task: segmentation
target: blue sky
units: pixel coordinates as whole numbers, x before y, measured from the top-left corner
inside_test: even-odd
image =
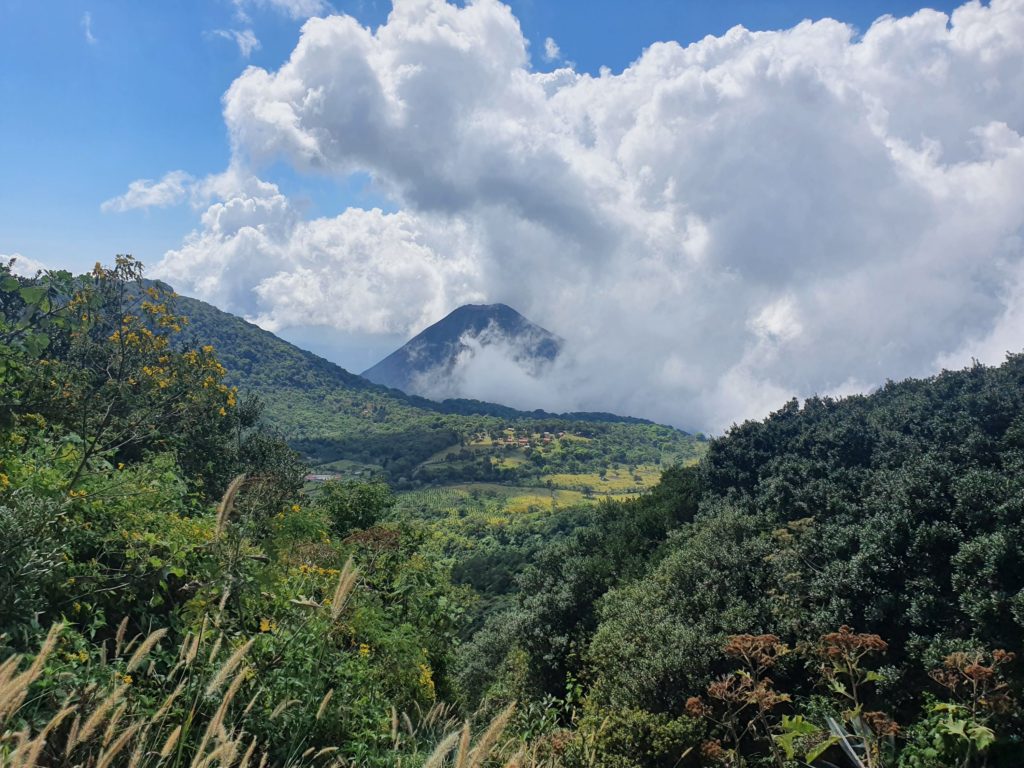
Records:
[[[20,253],[49,265],[83,269],[118,252],[130,252],[152,264],[196,226],[197,213],[187,206],[101,214],[100,203],[123,192],[129,182],[141,178],[158,179],[167,171],[180,168],[197,177],[223,170],[230,156],[221,109],[221,95],[248,64],[276,70],[297,42],[301,21],[264,5],[246,8],[260,45],[247,60],[234,43],[214,31],[241,27],[234,4],[226,0],[177,0],[171,3],[116,0],[63,1],[43,4],[35,0],[0,0],[0,183],[0,253]],[[864,29],[879,15],[913,13],[918,4],[901,0],[651,0],[647,2],[518,0],[510,4],[531,44],[536,68],[547,68],[540,55],[549,36],[579,71],[596,72],[603,65],[619,72],[654,41],[672,39],[687,43],[741,24],[753,29],[787,28],[805,18],[834,17]],[[368,191],[365,176],[344,179],[303,176],[282,165],[263,172],[310,215],[334,215],[348,207],[382,203]],[[377,0],[338,1],[332,7],[374,27],[384,21],[391,4]],[[935,2],[929,5],[949,11],[955,3]]]

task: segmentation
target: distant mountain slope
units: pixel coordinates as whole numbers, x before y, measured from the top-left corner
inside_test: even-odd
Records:
[[[533,323],[509,306],[500,303],[489,305],[466,305],[458,308],[441,320],[425,329],[400,348],[361,374],[371,381],[407,392],[423,394],[422,377],[427,375],[444,377],[450,374],[461,354],[473,354],[466,340],[474,340],[482,346],[498,343],[507,344],[513,350],[514,358],[521,366],[531,371],[555,359],[561,347],[562,340],[549,331]]]
[[[704,452],[703,438],[643,420],[602,413],[553,414],[542,411],[524,412],[496,404],[470,400],[436,402],[377,385],[311,353],[307,352],[236,316],[199,300],[178,296],[175,310],[190,320],[184,332],[188,342],[212,345],[228,371],[228,381],[245,393],[257,394],[264,401],[266,418],[295,447],[316,462],[349,462],[383,474],[396,484],[413,484],[417,467],[429,457],[478,433],[509,428],[533,432],[566,432],[579,435],[586,440],[556,461],[582,467],[598,467],[614,461],[626,464],[668,463],[692,458]],[[482,479],[494,480],[490,465],[475,468]]]

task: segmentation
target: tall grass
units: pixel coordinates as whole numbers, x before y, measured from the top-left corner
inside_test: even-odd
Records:
[[[47,663],[57,646],[63,626],[54,624],[35,658],[11,657],[0,664],[0,767],[5,768],[112,768],[117,765],[132,768],[207,768],[211,766],[249,768],[271,766],[333,768],[354,765],[341,756],[344,745],[306,747],[275,743],[273,737],[261,741],[248,728],[253,703],[258,695],[254,673],[246,661],[253,640],[240,643],[220,666],[202,673],[196,668],[200,643],[224,641],[223,637],[188,635],[182,641],[176,665],[166,677],[168,692],[156,703],[137,695],[124,669],[138,669],[165,637],[166,630],[158,630],[142,640],[124,665],[124,658],[133,645],[116,642],[121,655],[102,662],[110,671],[109,684],[82,691],[62,703],[43,725],[32,725],[25,706],[44,677]],[[469,723],[459,723],[447,705],[437,704],[412,716],[392,711],[391,745],[396,765],[469,768],[522,765],[520,752],[500,738],[513,711],[512,705],[496,717],[473,742]],[[278,702],[277,708],[302,707],[315,719],[331,716],[327,706],[345,696],[344,690],[333,691],[309,701]],[[437,746],[417,757],[404,749],[411,739],[433,737]],[[355,570],[351,568],[338,585],[343,594]]]

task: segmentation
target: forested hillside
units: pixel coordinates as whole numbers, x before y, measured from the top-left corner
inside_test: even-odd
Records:
[[[605,467],[586,483],[634,484],[628,501],[557,497],[585,475],[547,474],[551,504],[528,503],[500,496],[507,485],[429,486],[397,494],[383,482],[302,483],[308,465],[279,438],[296,425],[235,390],[229,366],[246,356],[240,337],[228,354],[202,342],[159,287],[139,284],[140,269],[131,259],[77,278],[60,272],[25,280],[0,269],[0,766],[775,766],[775,768],[980,768],[1024,765],[1024,359],[891,384],[866,397],[794,401],[715,440],[699,462],[668,467],[659,481]],[[468,440],[456,453],[520,438],[510,423]]]
[[[698,437],[639,419],[599,413],[554,414],[538,411],[529,413],[495,404],[466,400],[432,401],[376,385],[230,314],[195,299],[175,297],[175,310],[189,321],[182,336],[196,346],[213,345],[227,370],[226,379],[244,393],[259,394],[269,419],[290,444],[317,463],[345,463],[405,487],[475,480],[524,483],[550,472],[599,470],[611,462],[631,465],[670,463],[699,456],[704,448]],[[522,435],[568,432],[591,442],[591,446],[571,445],[536,466],[495,468],[491,459],[458,461],[420,473],[419,466],[446,448],[465,446],[475,435],[499,434],[509,427]]]
[[[538,700],[580,702],[576,716],[628,764],[673,764],[699,733],[705,762],[713,759],[779,762],[795,744],[830,744],[835,764],[844,765],[838,735],[868,749],[863,765],[1022,765],[1019,654],[1024,624],[1024,355],[1014,355],[1000,368],[978,366],[926,380],[891,383],[870,396],[791,402],[763,422],[747,422],[713,443],[700,467],[667,473],[655,493],[622,507],[602,510],[593,522],[541,552],[523,577],[514,608],[493,617],[463,651],[460,674],[474,701]]]

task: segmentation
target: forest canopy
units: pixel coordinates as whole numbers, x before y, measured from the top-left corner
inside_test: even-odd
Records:
[[[497,491],[390,488],[380,479],[309,485],[307,461],[287,443],[299,420],[278,420],[226,365],[218,349],[197,336],[172,293],[143,280],[139,263],[122,258],[85,276],[54,272],[21,279],[0,267],[0,760],[2,765],[436,765],[885,767],[1012,766],[1023,763],[1020,652],[1024,607],[1024,354],[926,379],[890,383],[870,395],[793,401],[762,421],[743,423],[709,444],[699,463],[680,460],[628,500],[555,505],[502,506]],[[657,425],[568,420],[593,437],[574,436],[566,460],[604,469],[632,439],[677,440]],[[429,417],[396,399],[375,440],[403,434],[401,408],[420,426]],[[485,432],[493,415],[463,416]],[[567,422],[543,415],[541,434]],[[318,393],[317,379],[293,390]]]

